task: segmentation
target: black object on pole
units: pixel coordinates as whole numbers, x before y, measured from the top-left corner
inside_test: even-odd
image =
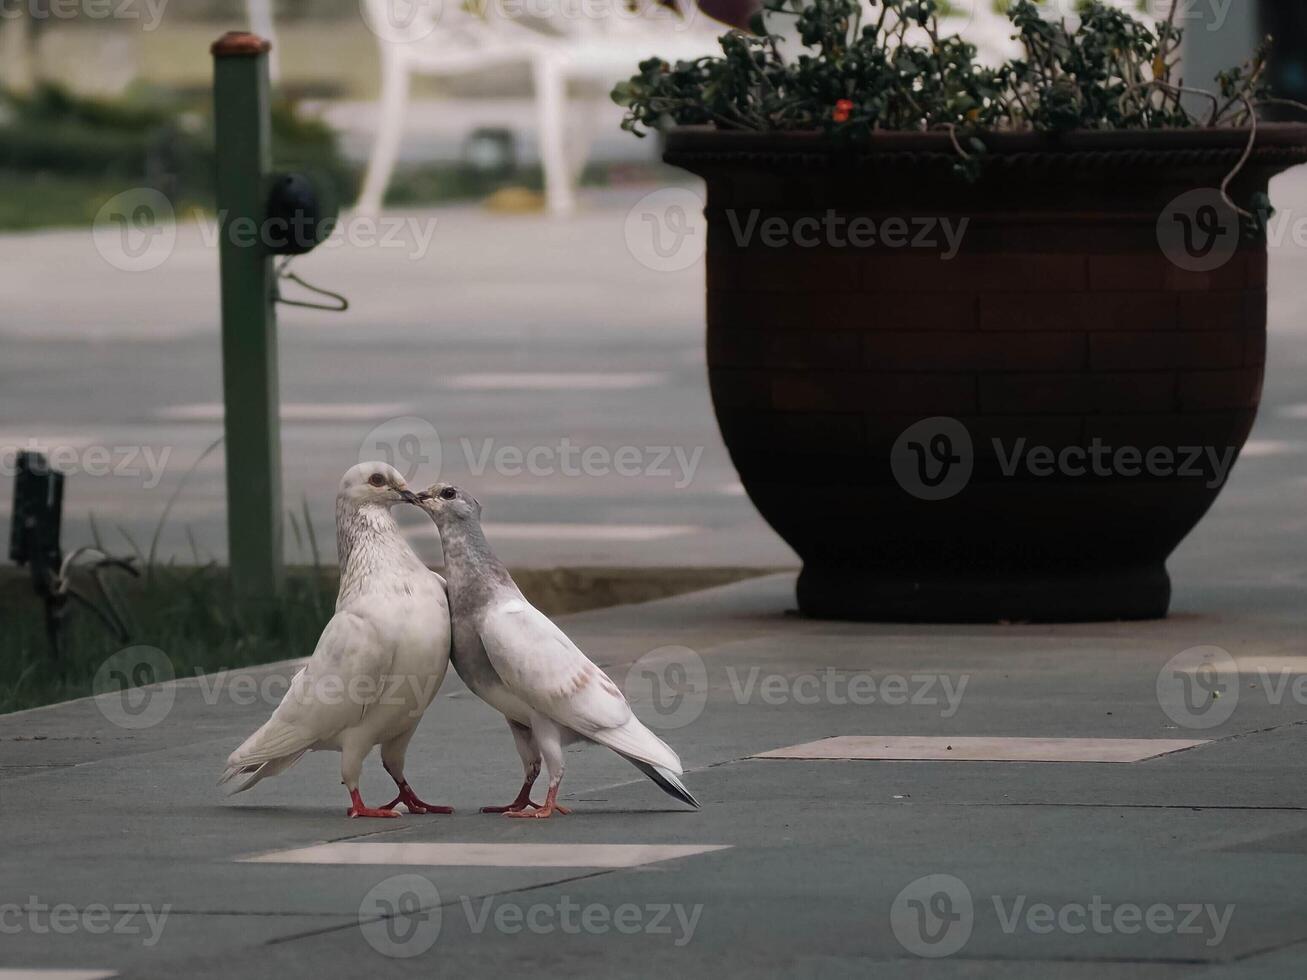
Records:
[[[55,658],[60,660],[59,626],[64,604],[58,596],[62,551],[60,542],[65,475],[52,469],[42,453],[20,452],[17,459],[11,524],[10,557],[16,564],[29,567],[34,590],[45,604],[47,632]]]
[[[108,569],[118,569],[136,577],[139,573],[130,560],[115,558],[90,548],[79,549],[65,558],[60,542],[65,475],[51,468],[44,455],[34,452],[20,452],[17,459],[11,526],[10,557],[16,564],[29,568],[34,591],[43,602],[47,636],[52,656],[62,667],[64,663],[62,637],[71,599],[75,600],[97,615],[102,624],[122,642],[129,640],[128,629],[100,575]],[[101,596],[98,602],[74,587],[68,578],[71,569],[83,555],[98,556],[88,567]]]
[[[45,580],[46,572],[56,576],[63,556],[60,545],[64,475],[51,469],[45,456],[34,452],[19,452],[17,459],[11,526],[10,559],[20,565],[29,565],[35,584]]]

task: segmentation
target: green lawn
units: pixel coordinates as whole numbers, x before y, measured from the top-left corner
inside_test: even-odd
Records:
[[[90,612],[75,607],[66,636],[67,657],[63,663],[52,660],[46,639],[42,604],[36,599],[25,571],[8,567],[0,571],[0,714],[95,694],[95,677],[107,659],[126,647],[149,646],[164,652],[176,677],[269,663],[311,655],[321,631],[333,613],[337,583],[335,568],[289,570],[285,599],[272,603],[244,607],[233,596],[226,569],[211,566],[203,568],[156,567],[152,574],[137,580],[112,571],[106,577],[131,630],[131,639],[124,644],[108,633]],[[514,570],[514,577],[529,599],[550,616],[656,599],[726,584],[774,571],[769,569],[722,567],[718,568],[650,569],[581,568]],[[156,678],[147,673],[133,678],[136,683],[151,684]]]
[[[0,714],[91,694],[97,671],[111,655],[126,647],[140,645],[156,647],[167,655],[177,677],[310,655],[334,605],[335,582],[328,576],[302,571],[289,577],[286,599],[273,603],[245,608],[235,601],[224,570],[209,569],[157,569],[149,579],[133,580],[115,572],[108,575],[131,630],[131,641],[122,644],[81,607],[73,609],[66,634],[66,657],[62,663],[53,660],[46,639],[43,610],[25,575],[10,573],[0,577],[0,621],[6,625],[0,637]],[[150,683],[153,677],[139,677],[139,682]]]

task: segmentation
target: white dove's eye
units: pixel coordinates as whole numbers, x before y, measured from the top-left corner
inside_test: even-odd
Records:
[[[454,500],[457,496],[457,490],[451,487],[443,489],[440,493],[441,499],[448,500]]]
[[[369,477],[369,483],[373,486],[379,488],[386,486],[386,479],[384,475],[379,473],[375,473]]]

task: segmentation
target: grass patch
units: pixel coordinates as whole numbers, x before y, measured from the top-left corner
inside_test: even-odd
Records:
[[[67,625],[65,663],[53,663],[46,642],[43,607],[33,593],[26,573],[12,568],[0,574],[0,672],[0,715],[93,694],[95,674],[109,657],[127,646],[152,646],[167,654],[177,678],[310,656],[335,607],[337,569],[289,569],[284,599],[255,606],[237,601],[226,569],[213,566],[201,568],[155,567],[139,580],[110,572],[105,576],[131,631],[131,640],[123,645],[101,627],[89,612],[75,608]],[[575,568],[514,570],[514,576],[528,599],[551,616],[669,597],[763,575],[777,569],[724,567],[665,569]],[[153,677],[140,677],[137,682],[151,684]],[[82,580],[83,591],[94,591]]]
[[[303,569],[289,575],[285,597],[274,603],[239,603],[224,568],[154,569],[148,578],[136,580],[112,573],[106,575],[132,635],[129,644],[121,644],[86,611],[74,609],[66,626],[64,663],[53,663],[47,644],[43,609],[24,574],[11,574],[0,579],[0,619],[7,624],[0,645],[0,714],[92,694],[96,673],[107,658],[127,646],[153,646],[167,654],[178,677],[310,655],[335,603],[335,581]],[[84,591],[94,591],[83,580]]]

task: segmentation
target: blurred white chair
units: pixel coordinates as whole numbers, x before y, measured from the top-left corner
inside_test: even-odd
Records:
[[[273,47],[269,55],[269,74],[271,82],[276,85],[280,80],[280,69],[279,52],[276,42],[275,20],[271,0],[246,0],[247,17],[251,32],[273,43]]]
[[[685,18],[651,0],[638,0],[638,9],[630,10],[624,0],[476,0],[364,0],[363,8],[368,24],[379,41],[382,70],[378,131],[357,209],[361,214],[379,213],[397,160],[412,75],[460,76],[509,65],[527,65],[532,73],[548,211],[566,215],[576,207],[576,187],[590,148],[588,135],[568,141],[568,83],[575,81],[607,87],[635,73],[639,62],[656,54],[670,60],[690,59],[721,52],[716,39],[729,28],[705,16],[691,2]]]

